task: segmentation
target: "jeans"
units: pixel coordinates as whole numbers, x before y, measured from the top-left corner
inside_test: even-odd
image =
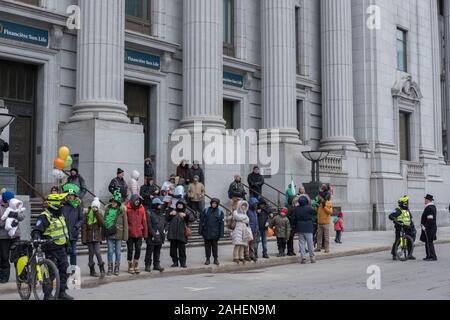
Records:
[[[70,254],[70,265],[72,266],[76,266],[77,264],[77,240],[70,240],[71,253]]]
[[[218,240],[204,240],[205,248],[205,255],[207,259],[210,259],[211,255],[211,251],[214,258],[214,259],[218,259]]]
[[[127,242],[127,259],[128,261],[132,261],[133,259],[133,250],[134,252],[134,260],[137,260],[137,262],[140,258],[141,250],[143,239],[141,238],[129,238]]]
[[[260,230],[256,238],[255,251],[256,256],[258,256],[258,250],[260,241],[262,241],[263,252],[263,256],[267,256],[268,255],[267,238],[267,233],[265,229],[261,229],[263,230]]]
[[[112,264],[114,262],[113,257],[115,253],[115,262],[120,265],[121,257],[121,252],[122,240],[118,240],[112,239],[111,240],[107,240],[107,246],[108,250],[107,257],[108,264]]]
[[[336,236],[335,241],[340,243],[341,242],[342,232],[343,231],[336,231]]]
[[[323,242],[325,250],[328,251],[329,249],[329,229],[330,225],[328,224],[324,225],[320,225],[318,226],[317,241],[317,248],[320,249],[322,248],[322,242]]]
[[[87,244],[88,248],[89,257],[88,258],[88,263],[90,266],[94,266],[95,265],[94,260],[94,255],[96,256],[98,265],[102,265],[104,263],[103,262],[100,250],[100,242],[91,242]]]
[[[309,254],[311,258],[314,257],[314,249],[313,234],[311,233],[299,233],[299,242],[300,254],[302,258],[304,258],[306,254],[306,246],[307,244]]]

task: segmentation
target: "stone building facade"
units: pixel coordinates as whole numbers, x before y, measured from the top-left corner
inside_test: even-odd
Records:
[[[300,152],[319,149],[332,151],[332,155],[320,164],[322,180],[333,185],[334,203],[346,213],[347,230],[369,230],[390,228],[387,215],[396,205],[397,198],[405,194],[411,195],[413,214],[419,215],[425,193],[433,193],[437,201],[440,225],[447,225],[450,182],[450,132],[447,128],[450,121],[450,68],[450,4],[439,0],[105,0],[0,0],[0,97],[18,118],[10,129],[9,139],[17,148],[9,154],[9,164],[44,191],[55,182],[51,171],[59,145],[68,145],[89,187],[103,198],[108,198],[107,185],[119,166],[129,172],[135,168],[143,173],[143,157],[154,156],[157,181],[161,183],[177,166],[171,160],[171,135],[178,128],[192,129],[196,121],[202,121],[204,128],[231,129],[280,129],[280,171],[274,175],[267,171],[267,182],[283,191],[293,176],[298,184],[310,181],[310,165]],[[240,172],[245,178],[253,165],[206,165],[205,170],[207,193],[225,199],[228,186],[234,174]],[[74,30],[66,24],[77,14],[75,4],[80,10],[80,22]]]

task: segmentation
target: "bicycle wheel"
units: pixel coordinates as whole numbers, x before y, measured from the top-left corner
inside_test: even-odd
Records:
[[[26,269],[23,269],[21,276],[17,275],[17,269],[16,272],[16,283],[19,295],[22,301],[23,300],[29,300],[31,296],[32,288],[32,284],[31,286],[32,281],[31,278]]]
[[[55,300],[58,298],[60,289],[60,281],[59,272],[56,266],[53,261],[47,259],[43,259],[36,267],[36,271],[34,275],[34,280],[33,293],[36,300]]]
[[[413,247],[413,242],[412,238],[407,235],[405,235],[396,242],[395,250],[396,254],[398,260],[403,261],[401,262],[407,261],[410,254],[412,255]],[[410,252],[408,255],[408,242],[410,242],[412,247]],[[402,240],[403,237],[403,242]]]

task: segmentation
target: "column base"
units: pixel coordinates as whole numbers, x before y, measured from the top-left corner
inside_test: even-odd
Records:
[[[349,150],[350,151],[359,151],[359,149],[357,148],[355,139],[351,137],[337,137],[335,138],[328,138],[321,140],[321,145],[320,150],[335,151]]]
[[[103,103],[90,103],[83,104],[78,104],[73,107],[73,116],[69,120],[69,122],[74,122],[91,120],[95,119],[116,122],[125,123],[129,123],[131,122],[127,115],[127,106],[122,103],[118,103],[112,102],[108,104]]]
[[[180,128],[190,130],[199,125],[201,125],[203,131],[209,128],[214,129],[225,130],[225,126],[226,122],[222,118],[217,116],[218,117],[204,117],[186,118],[181,121],[180,122]]]
[[[143,182],[144,170],[144,137],[142,125],[127,124],[115,122],[99,120],[89,120],[63,124],[60,129],[60,138],[61,144],[69,147],[72,155],[79,154],[79,161],[78,166],[80,173],[86,181],[87,188],[93,192],[103,200],[108,201],[111,195],[108,190],[109,181],[116,176],[117,168],[122,168],[125,172],[125,178],[128,184],[132,170],[136,170],[140,172],[140,182]]]

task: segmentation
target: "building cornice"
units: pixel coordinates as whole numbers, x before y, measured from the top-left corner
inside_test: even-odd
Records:
[[[180,49],[181,49],[181,45],[179,44],[166,41],[147,35],[127,30],[125,32],[125,41],[136,46],[144,48],[154,49],[161,52],[161,53],[166,52],[174,54]]]
[[[223,59],[224,67],[227,67],[232,69],[244,71],[249,72],[255,74],[255,76],[257,75],[259,70],[261,69],[259,65],[247,62],[246,61],[231,57],[227,56],[224,56]]]

